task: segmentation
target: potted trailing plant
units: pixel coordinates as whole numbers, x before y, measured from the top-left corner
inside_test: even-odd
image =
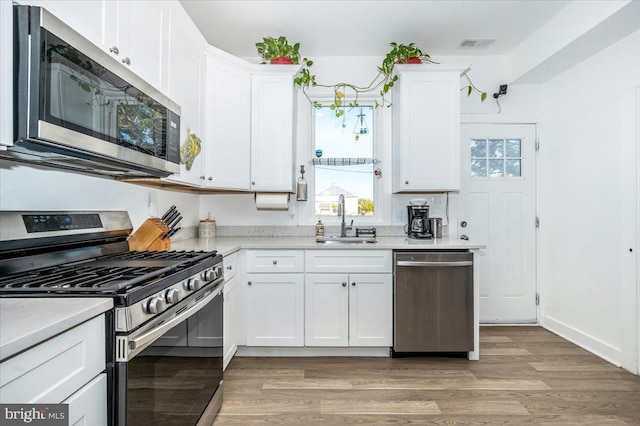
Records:
[[[398,75],[394,73],[396,64],[419,64],[426,63],[437,64],[431,58],[413,43],[408,44],[390,43],[391,49],[377,68],[378,73],[368,86],[361,87],[348,83],[338,83],[331,85],[313,84],[318,86],[332,88],[334,93],[334,101],[328,107],[335,112],[336,117],[341,117],[344,113],[346,108],[353,108],[359,106],[358,102],[360,94],[374,91],[378,91],[380,98],[375,101],[375,107],[385,106],[390,107],[391,103],[386,96],[398,80]],[[481,102],[486,99],[487,94],[475,86],[465,70],[463,74],[468,84],[460,89],[466,90],[469,96],[475,91],[480,94]],[[348,92],[351,92],[350,101],[345,100]],[[316,107],[323,106],[316,102],[313,102]],[[302,87],[304,92],[306,87]]]
[[[307,88],[315,86],[333,89],[334,97],[333,102],[328,107],[339,117],[343,116],[347,108],[359,107],[359,96],[364,93],[378,91],[380,98],[375,101],[375,107],[385,106],[390,107],[391,103],[386,96],[398,80],[398,75],[394,72],[396,64],[417,64],[428,63],[437,64],[431,58],[413,43],[403,44],[394,42],[390,43],[391,49],[377,68],[378,73],[368,86],[357,86],[351,83],[343,82],[328,85],[316,83],[316,76],[310,73],[309,68],[314,62],[306,58],[300,60],[299,43],[290,46],[285,36],[280,38],[264,37],[262,42],[256,43],[256,48],[264,63],[275,60],[283,61],[282,57],[290,59],[293,64],[303,64],[302,68],[294,80],[295,84],[300,87],[307,98],[315,107],[322,107],[321,103],[311,100],[307,92]],[[480,94],[481,102],[486,99],[487,94],[475,86],[466,71],[462,74],[468,84],[460,89],[466,90],[469,97],[474,91]]]
[[[315,76],[310,73],[309,69],[314,63],[307,58],[302,58],[299,52],[300,44],[296,42],[292,47],[285,36],[277,37],[263,37],[263,42],[256,42],[256,48],[259,55],[262,59],[262,64],[270,63],[271,64],[298,64],[302,65],[301,69],[294,79],[294,83],[305,91],[308,87],[316,85]]]

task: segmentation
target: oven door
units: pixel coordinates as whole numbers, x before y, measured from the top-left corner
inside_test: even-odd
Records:
[[[223,344],[222,340],[223,320],[222,282],[211,290],[207,290],[194,298],[181,304],[149,325],[145,325],[128,335],[117,336],[116,391],[115,424],[120,426],[183,425],[198,425],[202,417],[210,425],[222,402]],[[123,351],[127,352],[125,361]]]

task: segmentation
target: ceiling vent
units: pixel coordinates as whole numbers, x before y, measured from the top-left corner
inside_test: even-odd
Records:
[[[469,49],[485,49],[491,46],[496,41],[492,39],[464,39],[458,48]]]

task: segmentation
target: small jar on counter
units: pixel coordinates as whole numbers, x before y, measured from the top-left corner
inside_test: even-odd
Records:
[[[199,238],[203,239],[212,238],[216,238],[216,220],[212,219],[212,215],[213,214],[209,213],[207,219],[199,221]]]
[[[318,220],[318,222],[315,227],[315,235],[316,237],[320,236],[324,236],[325,232],[324,228],[324,224],[320,221],[322,220]]]

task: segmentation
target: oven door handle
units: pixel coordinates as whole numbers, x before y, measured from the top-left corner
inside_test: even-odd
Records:
[[[221,293],[222,286],[220,286],[210,294],[199,300],[193,305],[182,312],[170,320],[163,323],[159,326],[133,339],[129,340],[129,358],[134,356],[152,343],[172,328],[199,311]]]

